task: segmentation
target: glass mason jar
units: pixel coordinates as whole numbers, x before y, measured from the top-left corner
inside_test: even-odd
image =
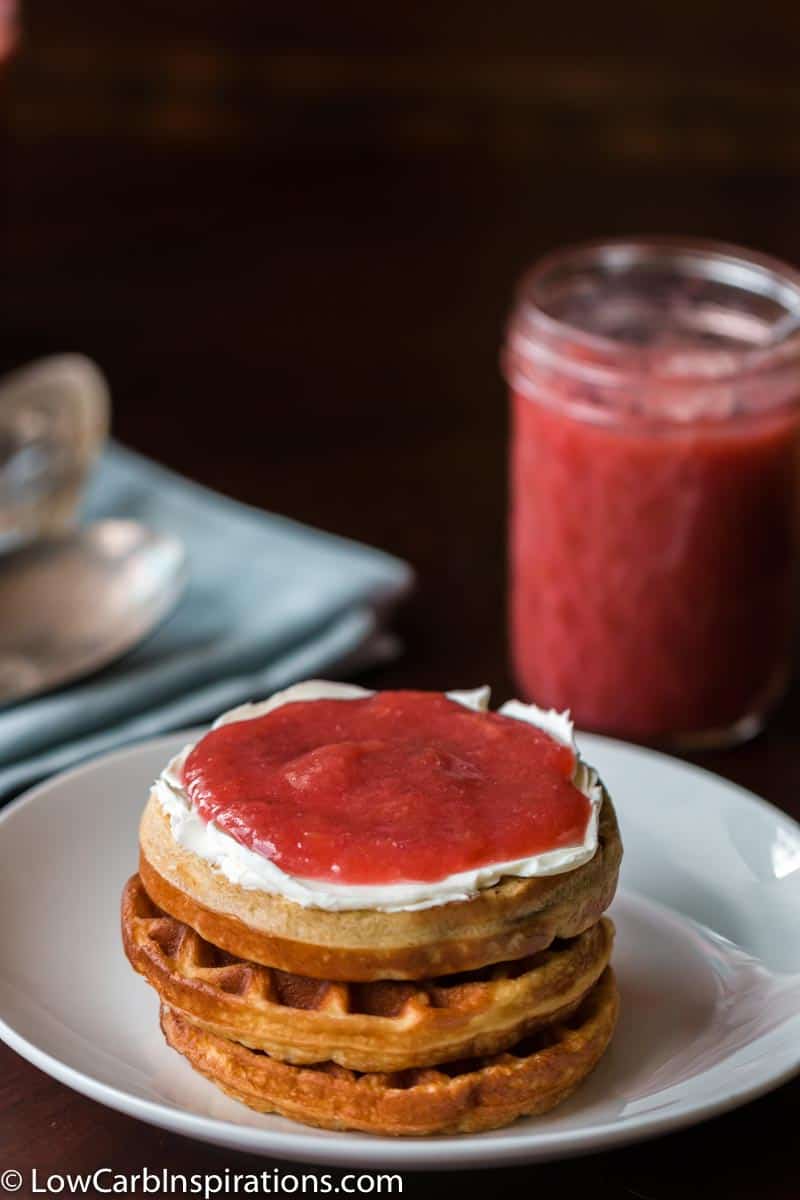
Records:
[[[638,740],[685,746],[732,743],[755,733],[789,681],[795,620],[800,478],[800,274],[781,263],[723,244],[648,238],[590,244],[552,253],[523,277],[509,325],[503,362],[512,402],[510,547],[510,615],[513,665],[522,691],[540,705],[571,709],[579,726]]]

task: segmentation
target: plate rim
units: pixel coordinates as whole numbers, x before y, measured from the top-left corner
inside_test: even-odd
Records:
[[[491,1134],[447,1135],[430,1138],[388,1138],[344,1130],[332,1139],[328,1132],[306,1127],[274,1131],[190,1112],[178,1106],[143,1098],[68,1065],[19,1033],[0,1014],[0,1039],[26,1061],[80,1094],[124,1114],[168,1131],[244,1152],[337,1167],[354,1166],[403,1170],[437,1170],[490,1168],[592,1153],[666,1134],[719,1116],[782,1085],[800,1072],[800,1039],[794,1055],[789,1055],[778,1069],[768,1069],[715,1098],[700,1098],[667,1115],[659,1107],[619,1123],[613,1120],[582,1129],[541,1133],[523,1131],[507,1142],[490,1142]],[[120,760],[155,751],[160,745],[199,735],[207,726],[195,726],[145,739],[114,750],[56,774],[24,791],[0,811],[0,843],[7,823],[17,812],[88,773],[102,770]],[[709,777],[800,836],[800,822],[756,793],[705,768],[659,751],[596,734],[584,734],[584,744],[601,743],[645,759],[663,760],[672,767]],[[630,888],[625,892],[683,921],[698,924],[688,917]]]

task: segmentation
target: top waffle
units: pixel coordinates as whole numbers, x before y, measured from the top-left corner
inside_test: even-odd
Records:
[[[623,852],[613,805],[605,795],[600,817],[598,849],[590,861],[572,872],[536,878],[507,878],[469,900],[408,912],[365,910],[335,912],[305,908],[282,897],[235,886],[205,861],[174,843],[167,818],[152,795],[142,818],[140,830],[140,876],[149,895],[161,910],[199,932],[208,942],[238,957],[293,973],[328,980],[420,979],[480,968],[493,963],[523,958],[549,946],[555,938],[574,938],[597,921],[613,899]]]

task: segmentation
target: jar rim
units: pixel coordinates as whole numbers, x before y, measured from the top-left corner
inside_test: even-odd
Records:
[[[542,257],[523,275],[516,292],[517,301],[511,320],[507,355],[519,360],[533,354],[537,340],[549,345],[548,356],[575,378],[607,388],[629,383],[633,376],[645,374],[658,379],[659,367],[648,348],[585,329],[546,310],[543,294],[544,286],[557,273],[578,266],[604,268],[610,276],[637,267],[668,264],[688,278],[736,287],[758,298],[771,300],[784,309],[765,342],[718,351],[714,370],[709,369],[714,356],[707,354],[703,369],[672,365],[663,378],[673,387],[721,384],[797,364],[800,359],[800,271],[779,259],[726,242],[699,238],[655,235],[591,240],[555,250]],[[592,358],[581,357],[590,351]]]

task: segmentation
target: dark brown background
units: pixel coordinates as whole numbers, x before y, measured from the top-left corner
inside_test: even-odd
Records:
[[[8,98],[0,360],[8,367],[44,352],[76,349],[97,357],[113,383],[116,435],[138,448],[234,496],[391,549],[417,565],[421,586],[399,621],[408,649],[401,662],[370,677],[378,685],[465,686],[488,680],[503,697],[511,691],[504,639],[504,396],[496,360],[510,289],[523,264],[555,244],[591,236],[658,231],[718,236],[800,261],[800,9],[796,4],[664,3],[593,7],[447,0],[428,4],[143,0],[135,4],[41,0],[29,6],[22,48],[6,86]],[[684,1134],[615,1153],[477,1180],[479,1185],[615,1197],[789,1197],[798,1194],[797,1158],[790,1130],[800,1095],[797,1082],[731,1115]],[[259,1165],[140,1125],[70,1093],[2,1048],[0,1055],[0,1168],[87,1171],[101,1165],[202,1170]],[[794,694],[764,738],[706,762],[800,816],[800,703]],[[406,1195],[421,1194],[431,1179],[407,1178]]]

